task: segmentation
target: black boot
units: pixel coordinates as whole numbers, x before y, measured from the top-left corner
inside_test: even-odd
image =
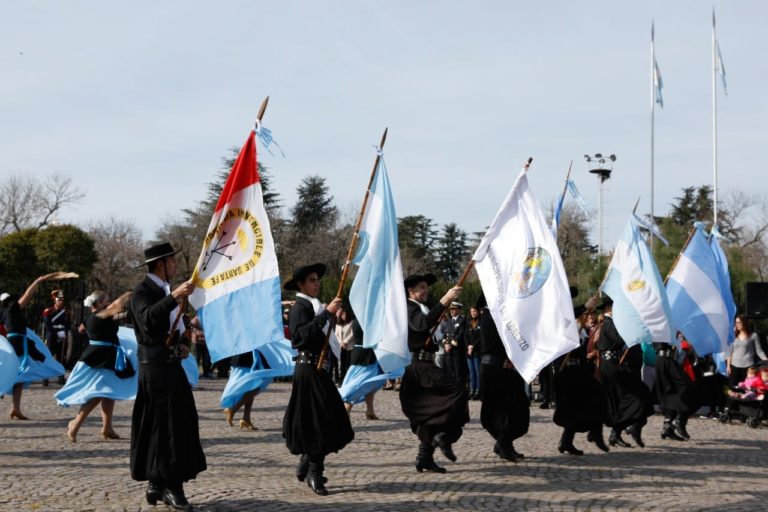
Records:
[[[679,416],[673,423],[676,434],[685,440],[689,440],[690,436],[687,431],[686,426],[687,426],[688,416]]]
[[[572,431],[564,429],[563,433],[559,442],[558,450],[561,454],[567,452],[572,455],[576,455],[579,456],[583,455],[583,451],[577,449],[573,444],[575,433]]]
[[[592,442],[601,450],[605,452],[609,452],[609,449],[604,440],[602,432],[602,428],[598,428],[592,430],[588,432],[587,438],[588,442]]]
[[[685,439],[677,434],[673,425],[672,420],[665,418],[663,426],[661,433],[661,439],[669,439],[679,441],[684,441]]]
[[[613,428],[609,436],[609,441],[608,441],[611,446],[618,446],[626,448],[630,448],[631,446],[629,443],[625,442],[618,431]]]
[[[323,475],[324,469],[324,456],[316,461],[310,461],[309,468],[309,472],[307,478],[307,484],[315,493],[322,496],[326,496],[328,492],[324,485],[326,480]]]
[[[637,424],[635,424],[626,429],[635,442],[639,447],[644,448],[645,444],[642,439],[641,435],[642,431],[642,427]]]
[[[147,486],[146,493],[146,499],[149,505],[156,505],[158,501],[162,498],[164,487],[162,483],[150,481]]]
[[[175,510],[191,511],[193,509],[192,505],[188,502],[184,494],[183,487],[180,483],[179,485],[169,486],[163,491],[162,498],[163,503]]]
[[[419,449],[415,465],[418,472],[426,471],[440,473],[446,473],[446,468],[437,465],[434,460],[433,456],[435,447],[428,443],[420,442]]]
[[[444,456],[452,462],[456,462],[457,458],[455,454],[452,449],[452,445],[447,441],[446,436],[444,432],[440,432],[434,436],[432,443],[433,447],[439,447]]]
[[[518,458],[523,458],[522,454],[516,452],[513,447],[506,447],[502,446],[501,442],[497,440],[494,446],[493,451],[501,458],[513,462],[517,462]]]
[[[298,465],[296,469],[296,476],[299,482],[303,482],[305,479],[309,470],[309,454],[301,454]]]

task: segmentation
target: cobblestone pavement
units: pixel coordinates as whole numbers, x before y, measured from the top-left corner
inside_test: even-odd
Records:
[[[459,461],[455,465],[435,455],[439,463],[448,466],[448,474],[417,473],[413,465],[417,444],[400,410],[396,392],[382,390],[375,400],[380,421],[367,421],[361,405],[351,413],[356,439],[342,452],[330,455],[326,462],[330,496],[319,498],[293,476],[296,457],[290,455],[282,442],[281,421],[291,388],[285,383],[274,384],[256,400],[253,419],[259,430],[251,433],[227,426],[217,403],[225,381],[205,379],[195,393],[200,419],[201,437],[210,468],[186,485],[187,496],[199,511],[289,511],[495,510],[768,510],[768,428],[752,429],[737,421],[727,426],[713,420],[693,418],[688,426],[693,439],[687,443],[660,440],[661,416],[655,415],[644,432],[647,448],[615,449],[603,455],[579,433],[575,444],[586,452],[582,457],[560,455],[555,449],[561,432],[551,421],[551,412],[533,407],[530,432],[515,445],[527,457],[520,463],[505,462],[493,455],[491,438],[478,423],[480,402],[471,402],[471,421],[455,448]],[[8,420],[9,396],[0,402],[0,439],[0,510],[131,510],[168,510],[147,505],[142,496],[146,484],[130,480],[128,462],[131,402],[118,402],[115,411],[115,428],[122,439],[102,441],[97,411],[87,420],[74,445],[65,440],[65,427],[77,410],[57,407],[52,396],[59,386],[44,388],[37,384],[24,392],[23,409],[31,421]]]

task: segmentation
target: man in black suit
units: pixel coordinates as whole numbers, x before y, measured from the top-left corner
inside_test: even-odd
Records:
[[[180,319],[171,330],[178,313],[179,303],[193,292],[194,284],[185,281],[172,291],[169,283],[176,275],[175,251],[168,242],[148,248],[144,253],[148,272],[145,278],[134,287],[130,305],[131,317],[138,343],[139,383],[132,417],[130,463],[132,478],[138,481],[149,480],[146,495],[147,502],[153,505],[159,500],[177,510],[193,510],[184,495],[183,484],[206,469],[206,462],[199,438],[198,418],[192,391],[180,361],[189,356],[189,346],[182,341],[185,327]]]
[[[450,377],[434,363],[437,345],[431,338],[431,331],[437,324],[445,308],[460,295],[463,287],[457,286],[450,289],[431,310],[426,305],[428,286],[436,281],[434,274],[416,275],[405,278],[404,284],[408,297],[408,347],[412,354],[412,362],[405,370],[400,390],[401,408],[410,421],[412,432],[417,435],[420,442],[415,466],[418,472],[426,471],[445,473],[446,469],[436,464],[433,456],[435,448],[439,447],[444,456],[455,463],[456,459],[452,446],[461,436],[464,425],[469,421],[468,406],[468,395],[465,385]]]
[[[324,472],[326,455],[343,449],[354,437],[348,414],[328,370],[328,359],[322,368],[318,369],[319,358],[325,345],[327,331],[331,319],[341,307],[343,301],[338,296],[324,306],[318,298],[320,291],[320,280],[326,272],[325,264],[317,263],[296,269],[291,279],[284,284],[284,290],[296,291],[296,301],[289,314],[289,321],[292,338],[292,347],[298,351],[289,402],[283,419],[283,436],[291,453],[300,456],[296,476],[299,481],[306,480],[309,487],[316,493],[323,496],[328,494]]]
[[[628,447],[632,445],[622,440],[621,433],[625,428],[639,447],[645,446],[641,436],[643,426],[647,423],[647,418],[654,413],[652,398],[649,388],[642,381],[640,371],[642,364],[642,349],[639,343],[629,348],[619,333],[612,318],[613,300],[606,295],[599,309],[603,309],[604,321],[597,346],[600,353],[600,371],[607,395],[608,411],[608,423],[612,428],[609,438],[609,445],[614,446]]]
[[[452,301],[450,307],[450,317],[442,322],[439,329],[443,336],[442,341],[445,353],[444,358],[444,369],[448,375],[455,379],[461,384],[466,385],[466,380],[468,373],[468,367],[466,359],[467,355],[465,334],[466,328],[466,319],[462,313],[463,306],[460,302]]]

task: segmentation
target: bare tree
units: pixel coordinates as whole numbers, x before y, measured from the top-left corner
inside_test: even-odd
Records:
[[[66,206],[78,203],[85,197],[85,193],[74,186],[72,178],[65,175],[56,173],[49,176],[41,181],[33,177],[17,174],[13,174],[0,184],[0,234],[6,234],[10,232],[17,232],[27,228],[39,229],[50,224],[56,214]]]
[[[93,238],[98,258],[91,275],[91,286],[95,289],[101,289],[107,291],[111,297],[115,297],[132,287],[137,279],[137,274],[134,269],[142,262],[142,249],[144,245],[140,231],[132,222],[112,217],[94,224],[88,230],[89,235]]]

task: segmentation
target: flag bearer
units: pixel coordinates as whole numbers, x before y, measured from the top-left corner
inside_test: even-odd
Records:
[[[469,421],[467,391],[464,383],[448,375],[435,365],[434,360],[438,347],[430,338],[430,331],[437,324],[444,309],[461,294],[462,288],[458,286],[451,288],[431,310],[425,305],[429,286],[437,280],[433,274],[417,275],[408,276],[404,281],[408,297],[408,346],[412,354],[412,362],[405,370],[400,390],[400,398],[402,410],[410,421],[412,430],[420,442],[415,466],[418,472],[427,471],[446,473],[445,468],[437,465],[432,456],[437,446],[450,461],[457,461],[451,445],[461,437],[463,425]]]
[[[166,342],[178,312],[178,304],[193,291],[195,285],[186,281],[171,291],[170,283],[176,275],[175,251],[169,243],[161,243],[144,251],[148,272],[145,278],[133,288],[130,309],[138,344],[139,382],[132,416],[130,462],[132,479],[139,481],[147,480],[146,501],[154,506],[159,500],[177,510],[193,510],[184,494],[183,483],[192,479],[207,468],[199,437],[198,417],[191,387],[180,361],[189,356],[189,347],[180,340],[185,326],[180,320],[170,337],[170,346]]]
[[[329,453],[338,452],[355,438],[350,421],[338,391],[327,369],[317,370],[318,361],[324,346],[329,320],[341,308],[342,300],[338,296],[324,307],[318,299],[320,291],[320,281],[326,270],[326,265],[318,263],[296,269],[291,279],[284,284],[284,290],[297,291],[295,303],[288,315],[293,348],[298,350],[290,397],[283,421],[283,435],[290,453],[301,456],[295,475],[300,482],[306,480],[309,487],[318,495],[328,495],[323,474],[325,458]]]

